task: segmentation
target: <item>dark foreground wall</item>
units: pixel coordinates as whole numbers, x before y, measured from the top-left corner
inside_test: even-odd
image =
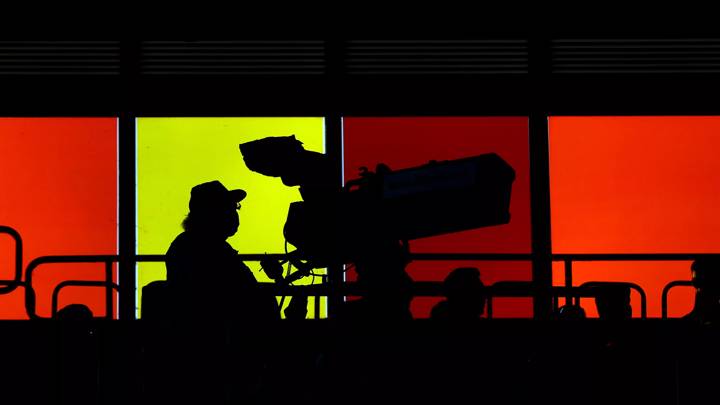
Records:
[[[635,320],[622,324],[608,324],[596,320],[574,321],[491,320],[465,326],[435,324],[421,320],[405,325],[342,325],[327,321],[313,321],[247,328],[194,325],[147,324],[141,321],[78,323],[0,321],[0,346],[3,351],[0,376],[0,393],[3,404],[24,403],[121,404],[160,403],[307,403],[319,404],[364,403],[494,403],[513,404],[566,403],[579,404],[638,403],[669,404],[719,403],[716,366],[720,358],[718,330],[678,321]]]

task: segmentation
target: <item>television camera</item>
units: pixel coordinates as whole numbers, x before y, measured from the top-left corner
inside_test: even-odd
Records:
[[[394,171],[380,163],[374,172],[362,167],[359,178],[352,180],[341,186],[335,177],[336,169],[328,156],[320,153],[305,150],[300,142],[292,135],[283,137],[269,137],[241,144],[239,149],[249,170],[271,177],[279,177],[286,186],[298,186],[303,201],[291,203],[283,232],[286,240],[297,248],[291,255],[298,259],[290,261],[299,269],[307,271],[333,264],[356,263],[378,252],[388,252],[383,247],[400,245],[407,248],[409,240],[460,231],[508,223],[510,219],[509,205],[515,173],[512,167],[494,153],[484,154],[455,160],[433,161],[423,165]],[[263,267],[278,269],[276,265],[265,262]]]

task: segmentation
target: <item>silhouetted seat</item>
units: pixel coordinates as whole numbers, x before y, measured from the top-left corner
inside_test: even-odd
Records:
[[[54,319],[61,321],[57,324],[56,335],[57,339],[56,352],[57,381],[55,394],[60,404],[95,404],[100,387],[98,383],[99,364],[98,339],[98,328],[93,322],[93,313],[89,307],[83,304],[73,303],[62,308],[54,315]]]
[[[81,304],[71,304],[66,306],[59,311],[55,315],[55,319],[63,320],[78,321],[89,321],[93,319],[93,314],[91,310],[85,305]]]
[[[170,289],[167,281],[154,281],[142,288],[142,311],[141,318],[147,320],[156,320],[169,319],[171,312],[171,302]]]

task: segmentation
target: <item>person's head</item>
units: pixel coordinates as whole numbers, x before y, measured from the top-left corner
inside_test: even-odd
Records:
[[[691,268],[692,281],[693,285],[698,291],[720,293],[720,258],[712,256],[698,258],[692,263]]]
[[[480,278],[480,273],[478,269],[473,267],[461,267],[453,270],[445,279],[443,283],[444,294],[447,298],[448,303],[455,308],[460,308],[475,313],[479,316],[483,314],[485,306],[486,296],[484,285]]]
[[[229,190],[217,180],[197,185],[192,188],[189,205],[190,211],[183,223],[183,228],[187,231],[197,231],[224,238],[228,238],[236,233],[239,226],[239,216],[237,211],[240,207],[240,203],[245,197],[247,193],[243,190]]]
[[[58,311],[56,315],[56,319],[74,321],[87,321],[93,319],[93,314],[91,310],[85,305],[81,304],[69,304]]]
[[[586,319],[586,314],[584,309],[580,305],[566,304],[557,309],[556,316],[557,319],[566,320],[575,320]]]
[[[614,285],[604,285],[595,287],[595,301],[598,314],[601,319],[615,320],[624,319],[628,319],[632,317],[632,309],[630,305],[630,287],[623,285]]]

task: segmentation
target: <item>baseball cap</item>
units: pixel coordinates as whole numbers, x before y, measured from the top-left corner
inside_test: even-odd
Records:
[[[189,205],[190,211],[195,212],[212,210],[216,210],[220,207],[232,204],[236,204],[241,201],[246,197],[247,193],[241,189],[229,190],[219,181],[215,180],[213,181],[204,183],[194,186],[191,191],[191,195]]]

